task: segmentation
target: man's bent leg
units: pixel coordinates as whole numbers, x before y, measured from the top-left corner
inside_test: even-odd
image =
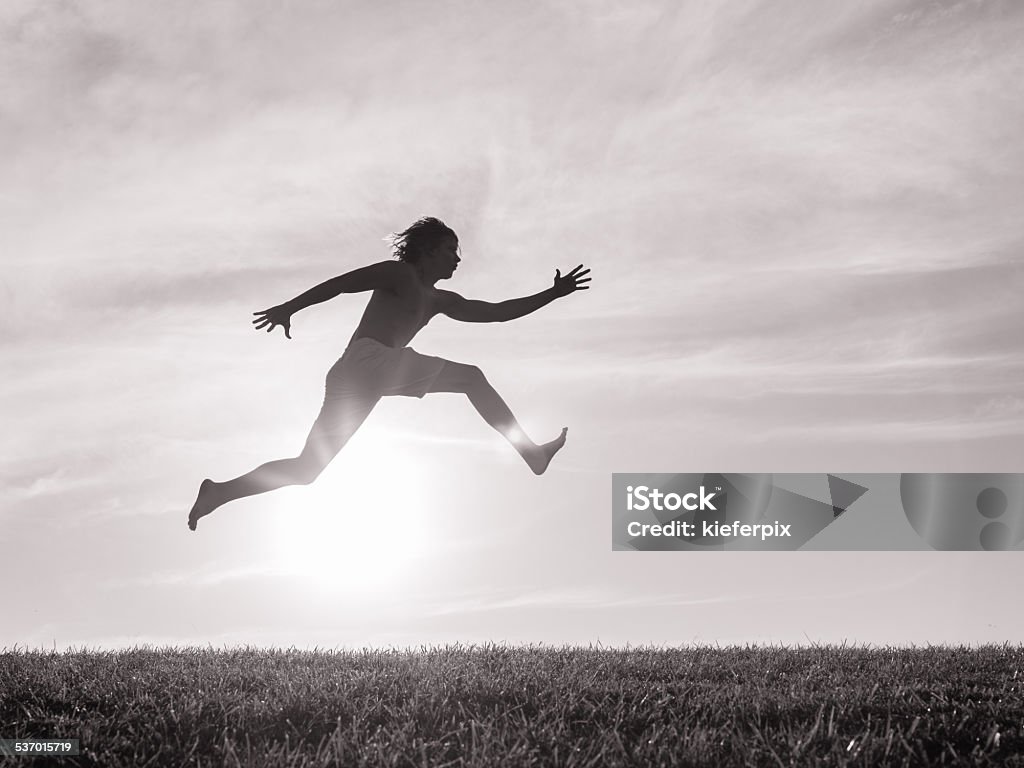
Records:
[[[488,381],[480,369],[475,366],[448,361],[428,391],[465,393],[482,418],[505,437],[520,454],[535,474],[542,474],[546,469],[552,457],[565,443],[568,428],[564,428],[557,439],[541,445],[534,443],[524,432],[508,406]]]
[[[375,406],[378,398],[368,398],[362,402],[350,402],[343,405],[336,402],[326,401],[308,435],[302,452],[296,457],[270,461],[235,479],[220,483],[205,479],[201,485],[198,497],[189,515],[189,527],[194,530],[199,519],[211,513],[220,506],[232,500],[263,493],[285,486],[312,483],[355,432]]]

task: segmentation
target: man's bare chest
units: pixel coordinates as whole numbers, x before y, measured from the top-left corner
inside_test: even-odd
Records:
[[[375,296],[376,301],[370,303],[377,304],[375,308],[379,314],[387,315],[395,323],[403,326],[419,328],[426,324],[436,313],[434,292],[418,288],[410,288],[399,292]]]

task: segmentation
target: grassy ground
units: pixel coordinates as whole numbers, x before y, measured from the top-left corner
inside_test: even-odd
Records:
[[[429,648],[413,651],[314,652],[260,650],[142,649],[105,653],[0,651],[0,738],[79,738],[84,754],[50,761],[63,766],[308,766],[331,765],[457,766],[838,765],[1024,765],[1024,647],[885,649],[830,647],[791,650],[779,648],[599,649],[484,646]],[[44,758],[7,757],[0,765],[40,765]]]

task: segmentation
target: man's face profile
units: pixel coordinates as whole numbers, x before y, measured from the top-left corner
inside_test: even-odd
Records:
[[[423,258],[429,263],[426,265],[444,278],[452,277],[456,267],[460,261],[458,240],[454,237],[447,237]]]

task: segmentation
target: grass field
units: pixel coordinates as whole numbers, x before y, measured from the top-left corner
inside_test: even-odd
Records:
[[[83,754],[49,761],[64,766],[305,766],[338,765],[450,766],[843,765],[1024,765],[1024,647],[873,649],[847,647],[628,649],[459,646],[408,650],[331,651],[144,649],[107,652],[0,651],[0,738],[79,738]],[[45,758],[7,757],[2,765],[39,765]]]

